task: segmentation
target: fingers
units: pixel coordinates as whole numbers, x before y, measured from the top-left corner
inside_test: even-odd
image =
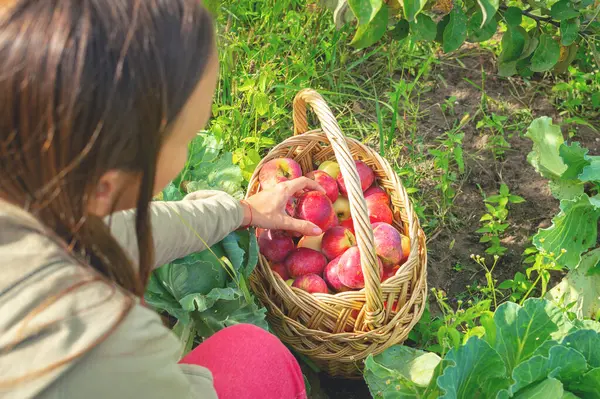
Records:
[[[285,229],[293,231],[309,236],[317,236],[323,233],[321,229],[313,223],[303,220],[297,219],[290,217],[286,217],[284,221]]]
[[[288,191],[291,193],[295,193],[304,189],[307,188],[311,190],[319,191],[325,194],[325,190],[315,181],[306,177],[300,177],[295,179],[287,181],[283,183]]]

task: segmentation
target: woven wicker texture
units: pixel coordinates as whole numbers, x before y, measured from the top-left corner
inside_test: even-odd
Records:
[[[338,161],[346,185],[365,282],[365,289],[334,294],[311,294],[290,286],[271,270],[269,263],[261,254],[257,268],[251,277],[252,290],[268,310],[268,320],[275,334],[285,343],[311,359],[324,371],[331,375],[352,378],[360,376],[364,359],[370,354],[378,354],[393,345],[403,342],[422,314],[427,294],[426,271],[427,256],[424,235],[406,192],[399,179],[388,163],[374,151],[354,139],[345,138],[329,107],[315,90],[305,89],[298,93],[294,101],[293,115],[295,135],[274,147],[258,166],[251,179],[247,196],[252,195],[259,191],[258,173],[265,162],[282,156],[297,160],[305,174],[326,160]],[[372,229],[354,160],[361,160],[374,170],[379,185],[390,195],[395,227],[410,238],[410,257],[394,276],[381,283],[376,258]],[[306,105],[310,105],[320,122],[321,129],[308,131]]]

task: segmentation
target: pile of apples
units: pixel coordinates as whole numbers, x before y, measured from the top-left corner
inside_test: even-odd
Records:
[[[336,162],[324,161],[316,171],[307,172],[306,177],[315,180],[326,192],[305,190],[297,193],[291,198],[286,207],[286,212],[293,217],[309,221],[320,227],[323,232],[320,236],[299,236],[292,232],[258,229],[257,232],[260,251],[270,262],[272,270],[280,275],[290,285],[312,293],[333,293],[364,288],[365,283],[360,261],[360,256],[356,241],[344,179]],[[362,161],[355,161],[372,226],[382,282],[393,276],[406,261],[410,250],[410,239],[392,226],[393,218],[389,197],[385,191],[377,185],[373,170]],[[289,158],[278,158],[265,163],[259,174],[259,181],[262,189],[268,189],[283,181],[295,179],[302,176],[302,170],[297,162]]]

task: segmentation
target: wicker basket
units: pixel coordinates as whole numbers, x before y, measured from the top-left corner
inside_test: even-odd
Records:
[[[427,255],[424,235],[406,192],[399,179],[388,163],[374,151],[355,140],[344,137],[334,116],[322,97],[315,90],[305,89],[296,95],[293,109],[294,135],[271,150],[258,166],[251,179],[247,196],[259,192],[258,173],[264,163],[277,157],[289,157],[295,159],[306,173],[325,160],[337,160],[346,184],[365,283],[365,289],[334,294],[311,294],[290,286],[272,271],[266,258],[261,256],[256,270],[251,277],[252,290],[268,310],[268,321],[275,334],[285,343],[311,359],[324,371],[333,376],[352,378],[360,376],[364,359],[370,354],[378,354],[393,345],[403,342],[423,313],[427,293],[426,272]],[[380,185],[391,197],[395,227],[410,238],[410,257],[395,275],[381,284],[375,255],[373,233],[354,160],[362,160],[373,169]],[[306,109],[308,103],[319,118],[322,129],[308,131]]]

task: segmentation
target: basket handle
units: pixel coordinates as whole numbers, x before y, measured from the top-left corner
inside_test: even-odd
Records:
[[[311,107],[319,119],[322,129],[329,140],[343,176],[349,199],[351,216],[353,220],[357,243],[360,254],[361,266],[365,281],[366,312],[365,319],[366,324],[372,327],[379,327],[384,322],[383,301],[377,257],[375,251],[372,227],[368,214],[366,204],[355,163],[343,134],[329,107],[321,95],[313,89],[303,89],[296,96],[293,103],[294,134],[298,135],[308,131],[307,114],[307,103]]]

